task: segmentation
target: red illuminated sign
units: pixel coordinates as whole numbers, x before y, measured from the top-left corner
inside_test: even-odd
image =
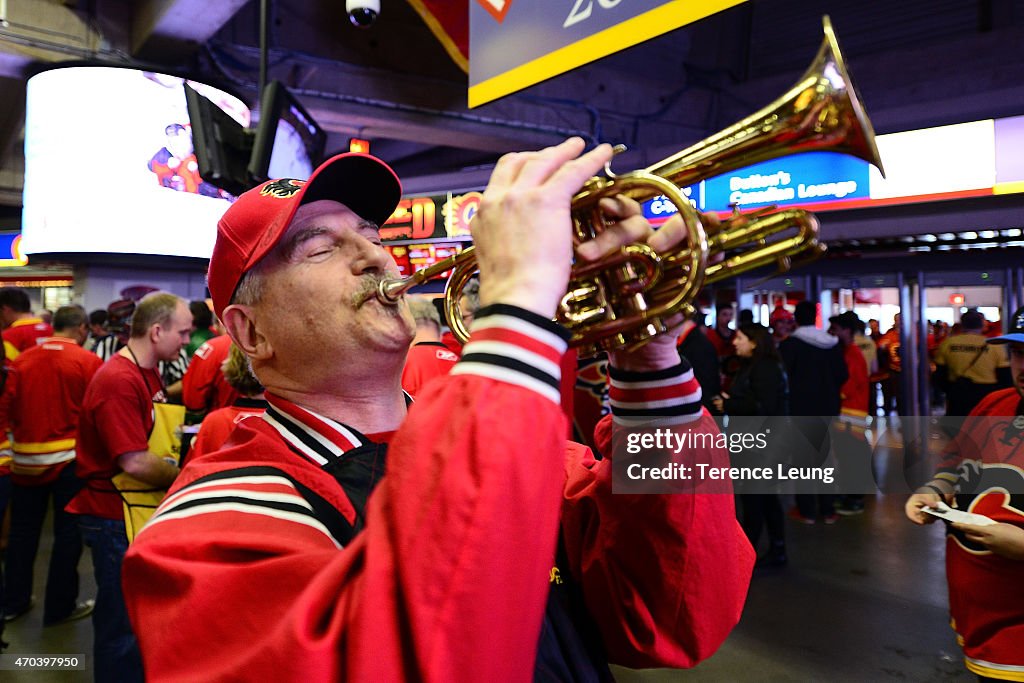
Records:
[[[438,226],[436,219],[436,206],[434,200],[428,197],[413,198],[401,200],[392,215],[381,229],[380,234],[382,240],[407,239],[424,239],[445,237],[443,225]],[[441,230],[440,234],[434,234],[439,226]]]
[[[461,252],[463,247],[461,244],[444,244],[418,243],[405,245],[384,245],[390,253],[398,266],[400,276],[405,277]],[[437,279],[446,278],[451,272],[447,271],[437,276]]]

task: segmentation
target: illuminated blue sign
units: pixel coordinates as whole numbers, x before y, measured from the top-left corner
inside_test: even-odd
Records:
[[[869,164],[857,158],[832,152],[815,152],[784,157],[750,166],[729,174],[721,175],[682,189],[683,193],[697,209],[706,212],[728,212],[734,204],[743,210],[775,205],[789,206],[849,201],[870,198]],[[657,197],[643,204],[644,216],[650,220],[663,219],[676,212],[675,206],[663,197]]]

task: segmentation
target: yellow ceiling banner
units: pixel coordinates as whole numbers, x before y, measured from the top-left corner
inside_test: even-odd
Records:
[[[474,108],[547,79],[739,4],[746,0],[567,0],[559,2],[548,0],[470,0],[470,57],[468,105]]]

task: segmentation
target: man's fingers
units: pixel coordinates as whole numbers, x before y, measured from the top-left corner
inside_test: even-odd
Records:
[[[620,194],[613,197],[605,197],[600,200],[599,206],[602,211],[609,216],[618,219],[622,219],[642,214],[642,206],[634,199]]]
[[[593,261],[625,245],[646,241],[651,234],[650,224],[641,216],[632,216],[609,226],[593,239],[583,243],[577,247],[577,255],[584,260]]]
[[[683,219],[680,214],[676,214],[663,224],[659,229],[648,241],[649,246],[659,253],[664,253],[674,249],[688,242],[689,232]]]
[[[526,187],[543,184],[556,175],[559,170],[566,165],[578,160],[586,144],[580,137],[569,138],[558,145],[546,148],[538,152],[530,153],[515,179],[514,184]]]
[[[532,154],[533,156],[537,152],[516,152],[503,155],[496,164],[489,179],[485,192],[492,192],[500,188],[507,187],[514,183],[521,170]]]
[[[597,173],[613,156],[612,147],[605,143],[576,158],[562,162],[552,176],[548,179],[547,184],[556,192],[574,192],[581,188],[586,181]],[[575,140],[578,144],[577,149],[582,149],[582,140],[578,138],[572,138],[564,145]]]

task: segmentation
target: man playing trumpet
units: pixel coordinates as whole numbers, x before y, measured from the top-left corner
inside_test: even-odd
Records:
[[[740,617],[753,559],[727,495],[611,495],[611,461],[565,439],[567,423],[559,404],[560,361],[568,334],[550,319],[566,290],[574,253],[570,222],[571,197],[612,155],[607,144],[583,153],[583,141],[574,138],[547,150],[506,155],[495,167],[474,223],[482,300],[461,359],[448,378],[408,405],[399,383],[414,325],[405,302],[387,306],[375,297],[379,281],[397,271],[377,233],[400,199],[400,184],[389,167],[368,155],[344,154],[325,162],[307,182],[271,181],[242,195],[220,222],[208,280],[216,312],[264,385],[270,406],[264,418],[244,420],[223,449],[190,462],[124,561],[125,593],[150,680],[214,680],[272,675],[279,680],[379,680],[500,681],[608,679],[607,661],[633,667],[694,665],[714,652]],[[701,416],[700,390],[669,334],[635,352],[611,354],[613,410],[678,423]],[[585,261],[639,239],[661,250],[683,237],[681,221],[654,235],[633,201],[605,199],[601,205],[618,223],[574,252]],[[605,456],[610,456],[611,417],[597,427]],[[693,454],[709,462],[725,461],[723,451]]]

